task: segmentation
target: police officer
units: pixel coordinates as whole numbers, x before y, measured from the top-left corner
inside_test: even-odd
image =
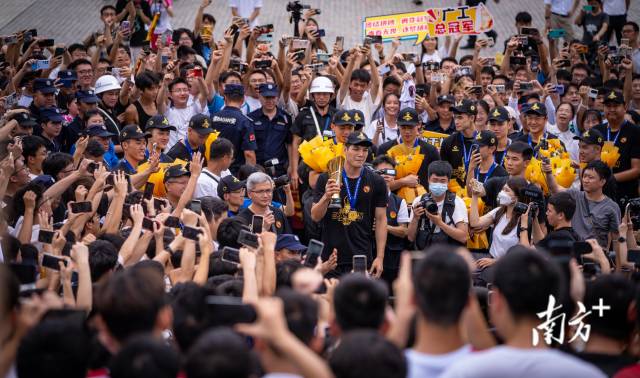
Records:
[[[33,87],[34,93],[33,100],[29,106],[29,111],[38,122],[42,122],[41,117],[41,110],[46,107],[56,107],[56,96],[55,98],[56,89],[52,80],[44,78],[36,78],[33,82]]]
[[[259,85],[259,99],[262,106],[248,115],[253,120],[256,142],[257,146],[256,157],[258,164],[265,166],[265,162],[269,161],[273,159],[277,159],[278,163],[274,165],[275,175],[278,176],[285,174],[288,166],[288,157],[291,150],[292,135],[290,130],[292,122],[291,117],[282,109],[277,106],[279,95],[279,91],[277,86],[271,83],[268,83]]]
[[[171,159],[181,159],[185,161],[191,161],[194,152],[199,151],[204,155],[204,146],[207,138],[213,131],[209,117],[203,114],[196,114],[190,118],[188,126],[186,138],[180,140],[171,148],[167,154]]]
[[[244,87],[239,84],[227,84],[224,89],[225,101],[225,108],[212,117],[212,123],[213,129],[220,132],[219,137],[225,138],[231,141],[237,154],[230,168],[231,172],[236,173],[241,165],[246,163],[256,165],[256,150],[257,148],[252,120],[246,116],[241,112],[240,107],[244,101]]]
[[[97,103],[99,102],[99,98],[95,94],[94,90],[78,90],[76,93],[76,97],[78,104],[78,108],[79,114],[69,123],[65,129],[63,143],[66,150],[70,150],[72,146],[76,143],[79,138],[83,133],[85,129],[85,121],[84,119],[85,115],[88,111],[97,109]]]
[[[77,82],[77,73],[73,70],[60,70],[58,73],[59,92],[57,96],[57,105],[60,109],[64,109],[68,114],[68,105],[71,99],[75,98],[76,88],[74,84]]]
[[[169,163],[175,160],[163,152],[169,142],[170,136],[170,131],[177,131],[176,127],[170,124],[167,118],[163,115],[155,115],[148,120],[145,129],[145,133],[147,137],[147,149],[145,153],[146,158],[149,158],[149,151],[155,146],[156,152],[160,152],[159,163]]]
[[[330,125],[336,109],[330,106],[331,101],[335,92],[333,83],[329,78],[320,76],[315,78],[312,82],[309,91],[311,99],[300,111],[293,124],[291,131],[293,135],[292,146],[292,160],[290,163],[289,173],[293,190],[297,188],[299,178],[298,173],[299,154],[298,148],[302,141],[309,141],[318,135],[318,131],[322,136],[324,132],[330,132]]]
[[[62,146],[60,141],[60,137],[62,130],[63,115],[59,109],[54,107],[48,107],[40,109],[40,129],[37,134],[45,139],[46,143],[46,147],[49,152],[62,152]]]

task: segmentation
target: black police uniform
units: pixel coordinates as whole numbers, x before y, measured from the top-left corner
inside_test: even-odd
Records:
[[[255,151],[257,148],[252,120],[243,114],[239,108],[230,106],[224,106],[226,107],[212,117],[212,128],[220,132],[219,137],[227,139],[234,145],[235,154],[234,159],[230,167],[231,172],[235,173],[241,165],[245,164],[245,160],[244,151]]]
[[[288,166],[288,156],[287,145],[291,144],[292,140],[292,135],[291,131],[292,123],[291,117],[283,110],[277,107],[277,112],[273,119],[269,119],[260,108],[247,115],[253,121],[255,136],[255,141],[257,146],[256,155],[257,163],[263,165],[265,161],[272,159],[277,158],[280,164],[276,165],[276,175],[280,176],[285,173]]]
[[[336,109],[332,107],[329,107],[328,112],[324,115],[320,115],[314,103],[309,100],[305,106],[306,107],[301,108],[291,128],[291,133],[300,137],[305,141],[309,141],[318,135],[316,127],[311,111],[313,111],[317,120],[320,131],[322,133],[326,130],[331,130],[330,125]]]

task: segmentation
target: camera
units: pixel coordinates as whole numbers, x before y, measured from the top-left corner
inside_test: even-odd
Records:
[[[515,214],[520,215],[525,214],[528,208],[528,205],[522,202],[517,202],[513,210]]]
[[[300,1],[296,0],[297,1],[290,2],[287,4],[286,9],[287,12],[292,12],[299,13],[304,9],[311,9],[311,5],[305,5],[300,3]]]
[[[431,214],[436,215],[438,214],[438,208],[437,204],[432,198],[428,197],[422,199],[419,203],[427,212]]]
[[[286,174],[285,174],[274,179],[274,187],[277,188],[284,186],[288,184],[289,184],[290,180],[289,176]]]

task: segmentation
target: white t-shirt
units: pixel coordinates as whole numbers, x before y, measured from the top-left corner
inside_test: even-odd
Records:
[[[551,4],[551,12],[554,13],[565,16],[568,15],[572,8],[573,4],[573,0],[544,0],[544,4],[547,5],[547,4]]]
[[[582,361],[577,358],[553,349],[525,349],[506,346],[498,346],[485,351],[475,353],[457,362],[445,371],[441,378],[485,378],[519,377],[536,378],[570,377],[591,378],[602,378],[606,377],[599,369],[592,365]]]
[[[358,102],[354,101],[348,93],[340,106],[341,109],[348,110],[359,110],[363,112],[365,118],[364,122],[365,126],[371,122],[372,116],[376,109],[378,101],[380,96],[374,100],[372,99],[369,91],[365,91],[363,95],[362,100]]]
[[[369,124],[364,127],[364,132],[373,142],[373,138],[378,122],[382,120],[384,124],[384,132],[380,134],[378,146],[388,141],[395,140],[399,138],[399,128],[396,124],[395,128],[390,128],[384,117],[380,119],[374,120]]]
[[[408,223],[410,222],[410,220],[407,203],[404,199],[402,199],[397,215],[397,221],[399,224]]]
[[[248,18],[253,12],[255,8],[262,8],[263,4],[263,0],[229,0],[229,8],[236,8],[238,13],[240,17],[244,18]],[[255,17],[257,18],[252,22],[250,26],[253,27],[259,25],[259,17]]]
[[[451,366],[459,360],[467,356],[472,353],[470,345],[466,345],[456,350],[449,353],[436,355],[430,354],[420,353],[412,349],[405,350],[405,355],[407,362],[408,371],[407,378],[438,378],[447,368]]]
[[[518,226],[514,227],[508,234],[502,234],[509,222],[511,220],[504,214],[495,225],[492,234],[492,243],[489,252],[492,257],[497,259],[505,255],[507,250],[514,245],[518,244],[519,240],[517,232]],[[487,214],[495,221],[496,215],[500,207],[497,207]]]
[[[547,124],[546,130],[551,133],[556,135],[560,141],[564,144],[567,151],[572,161],[579,161],[579,144],[578,140],[573,139],[575,135],[569,128],[567,131],[560,131],[556,124]]]
[[[256,110],[261,108],[261,104],[259,100],[259,99],[248,96],[245,96],[245,101],[241,108],[242,113],[246,115]]]
[[[191,94],[185,108],[180,109],[173,106],[168,106],[164,114],[164,116],[168,119],[169,124],[173,125],[178,129],[175,131],[170,131],[170,138],[167,146],[165,152],[170,150],[172,146],[176,144],[180,140],[186,137],[189,122],[191,117],[199,113],[209,115],[209,111],[207,106],[202,107],[199,100],[196,100]]]
[[[196,185],[193,197],[197,198],[205,196],[210,196],[218,198],[217,188],[219,182],[222,177],[225,177],[231,174],[229,170],[222,171],[220,177],[210,171],[206,168],[203,168],[202,173],[198,178]]]
[[[603,0],[603,9],[606,14],[610,16],[615,16],[627,14],[625,0]]]
[[[456,196],[455,200],[455,204],[454,211],[451,217],[454,225],[456,225],[461,222],[468,223],[468,214],[465,202],[460,197]],[[436,203],[438,207],[438,211],[440,215],[443,209],[444,199],[441,201]],[[412,208],[418,205],[422,197],[423,196],[419,196],[414,199],[412,204]],[[433,233],[441,232],[440,228],[436,226]],[[412,220],[415,212],[412,212],[410,218]]]

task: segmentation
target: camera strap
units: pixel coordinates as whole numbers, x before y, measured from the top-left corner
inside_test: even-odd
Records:
[[[209,177],[217,183],[219,184],[219,179],[216,179],[214,175],[206,170],[206,168],[202,170],[202,174],[203,173]]]
[[[590,208],[589,201],[586,196],[586,193],[582,192],[582,197],[584,201],[587,211],[587,218],[590,225],[593,226],[593,219],[592,214]]]

